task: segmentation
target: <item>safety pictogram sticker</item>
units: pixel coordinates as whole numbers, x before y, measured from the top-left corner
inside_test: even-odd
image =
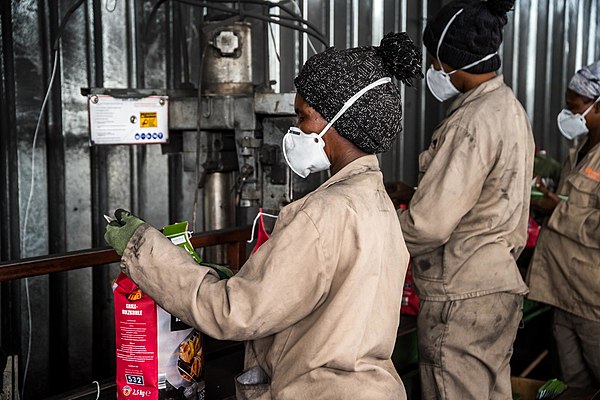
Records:
[[[158,125],[158,121],[157,112],[140,112],[140,128],[144,128],[157,127]]]

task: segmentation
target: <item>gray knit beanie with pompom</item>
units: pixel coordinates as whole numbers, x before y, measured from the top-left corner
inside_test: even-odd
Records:
[[[299,75],[294,81],[298,94],[326,120],[331,121],[347,100],[363,88],[384,77],[395,77],[411,87],[413,78],[422,77],[421,52],[413,43],[406,33],[390,33],[381,40],[380,46],[370,46],[340,50],[330,48],[311,57],[304,65]],[[365,152],[373,154],[384,152],[388,150],[397,136],[402,133],[402,104],[399,89],[392,83],[377,86],[360,97],[333,125],[339,134],[349,140]]]

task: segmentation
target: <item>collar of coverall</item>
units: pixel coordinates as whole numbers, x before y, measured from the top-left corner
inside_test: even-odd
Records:
[[[499,74],[499,75],[489,80],[482,83],[468,92],[460,94],[451,104],[447,111],[446,116],[450,115],[459,108],[464,105],[479,98],[484,95],[499,88],[504,85],[503,75]]]
[[[317,191],[328,187],[336,183],[343,181],[361,173],[369,171],[380,171],[379,163],[376,155],[370,153],[369,155],[363,156],[351,162],[322,184],[316,189]]]

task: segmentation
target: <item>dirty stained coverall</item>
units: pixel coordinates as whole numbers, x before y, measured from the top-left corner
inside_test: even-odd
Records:
[[[183,250],[173,245],[154,228],[144,225],[135,232],[123,255],[121,266],[139,287],[168,311],[203,332],[217,339],[247,340],[245,368],[260,366],[270,378],[272,385],[257,385],[246,398],[267,399],[406,399],[404,387],[391,361],[399,322],[403,282],[409,258],[394,208],[385,191],[376,155],[368,155],[353,161],[313,192],[282,209],[271,237],[245,264],[236,276],[220,282],[209,269],[198,266]]]
[[[570,149],[569,156],[565,162],[557,193],[568,197],[568,201],[561,201],[554,210],[545,226],[540,233],[533,258],[529,268],[528,281],[530,288],[529,299],[546,303],[556,307],[553,326],[563,377],[570,387],[587,387],[600,383],[600,144],[595,145],[577,164],[577,156],[587,140],[583,139],[579,147]]]
[[[418,320],[418,338],[424,399],[510,399],[511,395],[509,361],[521,314],[522,296],[528,292],[516,265],[516,260],[525,245],[534,152],[533,135],[525,112],[510,88],[505,85],[500,75],[457,97],[451,104],[446,117],[436,129],[429,148],[419,156],[420,182],[408,209],[397,211],[407,245],[413,261],[413,276],[422,303]]]

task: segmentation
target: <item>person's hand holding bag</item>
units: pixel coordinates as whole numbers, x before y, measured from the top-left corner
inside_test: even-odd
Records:
[[[144,221],[130,213],[131,212],[121,209],[117,209],[114,214],[116,218],[106,226],[104,237],[106,242],[120,255],[122,255],[129,241],[135,232],[144,222]]]

